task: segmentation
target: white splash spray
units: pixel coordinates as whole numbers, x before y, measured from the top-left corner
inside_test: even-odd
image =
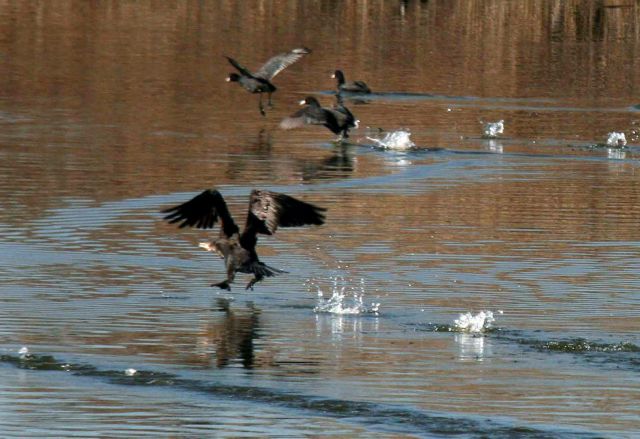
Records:
[[[331,296],[326,299],[322,287],[315,282],[311,281],[310,285],[317,288],[317,304],[314,308],[314,312],[319,313],[326,313],[342,315],[378,315],[379,311],[380,303],[371,302],[368,306],[364,301],[365,291],[365,286],[364,279],[361,278],[358,283],[354,285],[354,282],[342,276],[332,276]]]
[[[504,120],[499,120],[501,121],[483,123],[483,137],[491,139],[497,138],[498,136],[504,132]]]
[[[400,150],[408,150],[415,147],[415,143],[410,138],[411,134],[409,130],[402,129],[394,131],[388,132],[381,138],[376,138],[367,136],[366,138],[374,142],[376,146],[383,149]]]
[[[609,132],[608,135],[606,144],[610,147],[616,147],[621,148],[625,146],[626,146],[627,142],[625,135],[623,132]]]
[[[479,333],[491,328],[492,325],[495,321],[494,315],[492,311],[481,311],[474,315],[470,312],[462,314],[454,321],[454,326],[455,330],[462,332],[475,333]],[[502,311],[498,311],[499,314],[502,314]]]

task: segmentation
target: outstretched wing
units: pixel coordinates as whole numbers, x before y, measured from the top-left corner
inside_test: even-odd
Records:
[[[225,202],[221,194],[216,190],[209,189],[204,191],[190,200],[182,204],[161,211],[168,214],[163,218],[172,224],[179,223],[180,228],[188,227],[193,227],[205,229],[213,227],[218,219],[220,219],[222,230],[225,236],[230,237],[239,231],[229,212]]]
[[[327,119],[327,115],[323,112],[316,114],[310,114],[303,109],[290,116],[285,118],[280,122],[279,127],[286,130],[292,129],[299,128],[305,125],[322,125],[328,123]]]
[[[247,69],[243,66],[238,63],[237,61],[230,57],[226,56],[225,56],[231,65],[235,67],[239,72],[246,76],[253,77],[254,75]]]
[[[243,234],[253,231],[253,233],[273,234],[279,226],[284,227],[293,227],[307,225],[320,225],[324,223],[325,217],[324,213],[326,209],[296,199],[284,194],[267,191],[257,190],[253,190],[250,197],[250,203],[247,221]]]
[[[283,119],[280,123],[280,128],[288,130],[301,127],[305,125],[323,125],[331,122],[332,115],[323,108],[309,105],[299,110],[290,116]]]
[[[268,80],[270,80],[287,67],[297,61],[305,55],[311,52],[308,48],[295,48],[291,52],[278,54],[269,59],[253,76]]]

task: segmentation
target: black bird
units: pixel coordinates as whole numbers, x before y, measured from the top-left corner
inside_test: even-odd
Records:
[[[268,93],[268,106],[272,107],[271,98],[271,94],[278,89],[270,82],[273,77],[290,65],[299,60],[302,56],[311,52],[308,48],[296,48],[289,52],[276,55],[269,59],[260,69],[253,73],[241,65],[231,57],[225,56],[231,65],[235,67],[240,73],[232,73],[227,77],[227,81],[238,82],[248,91],[252,93],[257,93],[260,95],[259,104],[260,113],[265,117],[265,112],[262,103],[262,93]]]
[[[247,220],[242,234],[234,221],[220,192],[209,188],[183,204],[163,210],[167,215],[163,218],[170,223],[179,223],[180,229],[188,226],[205,229],[212,228],[219,219],[221,227],[219,237],[211,242],[200,243],[200,247],[216,253],[225,260],[227,277],[224,281],[210,285],[231,291],[230,285],[233,281],[236,272],[254,274],[253,279],[247,284],[246,289],[253,289],[253,285],[265,278],[286,272],[268,266],[260,261],[255,249],[258,233],[272,235],[278,227],[291,227],[307,225],[320,225],[324,223],[326,209],[296,199],[284,194],[256,189],[251,192]]]
[[[364,81],[354,81],[346,82],[343,72],[340,70],[336,70],[332,76],[332,78],[336,78],[337,82],[338,93],[343,92],[357,93],[366,94],[370,94],[371,90]]]
[[[300,105],[306,105],[305,108],[299,110],[290,116],[281,121],[280,127],[284,129],[292,129],[307,125],[322,125],[326,127],[334,133],[339,135],[338,141],[349,137],[348,132],[350,128],[357,128],[359,121],[355,119],[354,115],[342,104],[342,100],[338,98],[337,105],[333,108],[321,107],[318,101],[315,97],[309,96],[302,101],[300,101]]]

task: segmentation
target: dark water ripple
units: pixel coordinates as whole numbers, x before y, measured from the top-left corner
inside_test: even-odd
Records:
[[[469,334],[473,337],[486,337],[506,343],[512,346],[520,346],[540,352],[551,354],[571,354],[589,364],[615,369],[622,369],[636,372],[640,371],[640,346],[628,341],[608,342],[593,341],[585,338],[560,338],[551,334],[546,334],[542,331],[522,331],[493,327],[485,330],[481,333]],[[429,324],[407,325],[415,330],[433,332],[464,332],[453,325],[447,324]]]
[[[292,409],[338,418],[346,422],[362,424],[369,430],[412,435],[453,435],[472,438],[478,437],[507,438],[517,437],[542,439],[562,437],[573,438],[597,438],[596,434],[565,429],[548,429],[536,426],[514,425],[506,420],[493,420],[462,416],[430,413],[405,407],[337,399],[328,399],[292,393],[283,393],[270,389],[246,386],[215,384],[180,377],[174,374],[146,370],[136,371],[132,374],[122,371],[100,369],[89,364],[63,362],[50,355],[30,354],[20,355],[0,354],[0,362],[13,365],[18,368],[34,371],[52,371],[67,372],[79,377],[100,378],[117,385],[167,387],[208,394],[220,398],[240,398],[253,402],[279,405]],[[443,328],[434,328],[439,331]]]

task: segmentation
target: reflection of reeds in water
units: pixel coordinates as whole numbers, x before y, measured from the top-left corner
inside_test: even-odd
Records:
[[[230,69],[222,54],[235,55],[253,69],[275,52],[308,43],[315,53],[278,76],[279,95],[275,111],[289,112],[287,105],[300,90],[332,89],[334,85],[327,72],[346,65],[353,75],[365,79],[376,90],[452,93],[491,96],[627,97],[640,90],[640,78],[633,65],[640,40],[640,11],[636,1],[629,7],[614,7],[614,1],[463,1],[408,2],[402,9],[399,2],[382,1],[314,2],[276,0],[257,2],[220,1],[199,3],[79,2],[61,0],[57,2],[17,2],[0,14],[0,83],[6,112],[29,118],[32,122],[3,126],[8,140],[2,143],[10,153],[25,134],[37,147],[22,152],[34,154],[15,166],[6,166],[3,190],[15,195],[17,208],[10,213],[18,222],[36,216],[49,207],[36,187],[46,186],[49,193],[101,201],[193,189],[193,176],[206,176],[206,184],[249,181],[268,175],[284,179],[343,177],[353,171],[348,156],[336,155],[337,161],[322,164],[317,152],[304,147],[287,149],[277,146],[283,136],[265,121],[257,122],[243,111],[248,96],[223,81]],[[265,123],[266,132],[256,129],[255,123]],[[518,121],[513,122],[513,136],[518,135]],[[185,135],[155,135],[151,133],[181,133]]]

